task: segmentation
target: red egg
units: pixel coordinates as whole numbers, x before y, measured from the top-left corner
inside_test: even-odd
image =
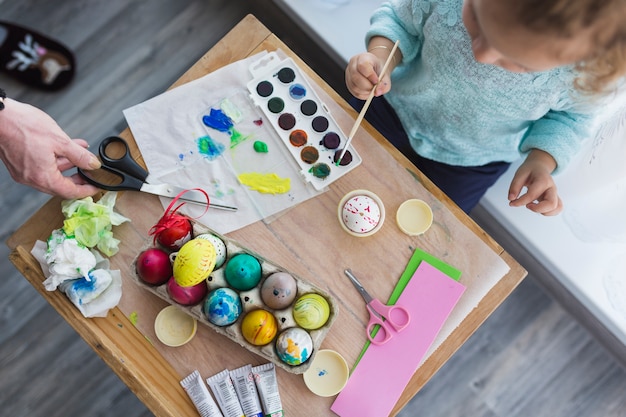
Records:
[[[209,291],[205,280],[196,285],[188,287],[180,286],[172,276],[167,283],[166,289],[171,299],[179,304],[187,306],[198,304],[201,301],[207,296],[208,292]]]
[[[169,254],[163,250],[158,248],[149,248],[140,253],[136,261],[136,272],[140,279],[145,282],[152,285],[160,285],[165,283],[173,275],[173,269],[169,258]]]
[[[187,242],[192,239],[192,223],[186,219],[182,221],[178,221],[171,226],[160,231],[156,237],[157,242],[161,245],[170,250],[178,250]]]

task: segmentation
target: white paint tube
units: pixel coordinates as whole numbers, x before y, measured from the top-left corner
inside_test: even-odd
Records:
[[[263,414],[256,387],[251,365],[246,365],[244,366],[229,372],[234,385],[238,398],[243,410],[245,417],[263,417]]]
[[[240,404],[228,370],[225,370],[211,377],[207,378],[207,383],[213,393],[222,412],[225,417],[244,417],[244,413]]]
[[[183,379],[180,383],[189,396],[201,417],[223,417],[223,416],[214,400],[211,396],[204,382],[201,378],[198,370],[194,370],[190,375]]]
[[[283,417],[284,414],[280,397],[278,387],[274,364],[270,362],[266,364],[254,367],[251,368],[254,375],[254,379],[259,393],[265,417]]]

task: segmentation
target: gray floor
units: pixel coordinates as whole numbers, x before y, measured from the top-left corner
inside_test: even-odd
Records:
[[[293,27],[268,1],[240,2],[225,0],[109,0],[11,1],[0,0],[0,19],[24,24],[62,40],[77,53],[78,77],[68,90],[51,94],[36,92],[0,74],[0,85],[13,97],[45,109],[74,137],[82,137],[94,143],[106,135],[119,133],[125,126],[121,110],[162,91],[247,13],[252,11],[343,94],[342,69],[335,67]],[[536,277],[529,276],[512,295],[402,412],[400,416],[541,417],[591,417],[626,416],[626,373],[595,340],[536,284]],[[118,378],[21,276],[7,260],[8,249],[0,245],[0,292],[3,296],[0,306],[0,416],[14,417],[27,416],[147,416],[151,415]],[[0,168],[0,188],[3,202],[0,206],[1,235],[4,240],[49,197],[12,182],[4,168]]]

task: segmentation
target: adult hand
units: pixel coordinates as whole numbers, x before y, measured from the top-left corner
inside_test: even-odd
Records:
[[[88,144],[85,140],[70,138],[48,114],[33,106],[9,99],[4,99],[5,108],[0,111],[0,157],[15,181],[32,187],[40,191],[67,199],[80,198],[95,194],[99,189],[87,183],[77,174],[65,177],[62,172],[71,168],[96,169],[101,166],[97,157],[87,150]]]
[[[563,208],[563,204],[557,192],[557,187],[551,174],[556,167],[556,163],[552,156],[545,152],[534,148],[529,154],[524,162],[517,170],[511,183],[508,197],[510,206],[515,207],[519,207],[524,206],[532,211],[543,215],[550,216],[559,214]],[[526,187],[526,192],[521,195],[523,187]]]

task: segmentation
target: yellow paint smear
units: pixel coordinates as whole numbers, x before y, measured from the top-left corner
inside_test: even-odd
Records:
[[[272,194],[280,194],[287,193],[290,189],[290,178],[280,178],[277,174],[273,173],[264,174],[258,173],[243,173],[238,176],[239,181],[250,188],[261,193]]]

